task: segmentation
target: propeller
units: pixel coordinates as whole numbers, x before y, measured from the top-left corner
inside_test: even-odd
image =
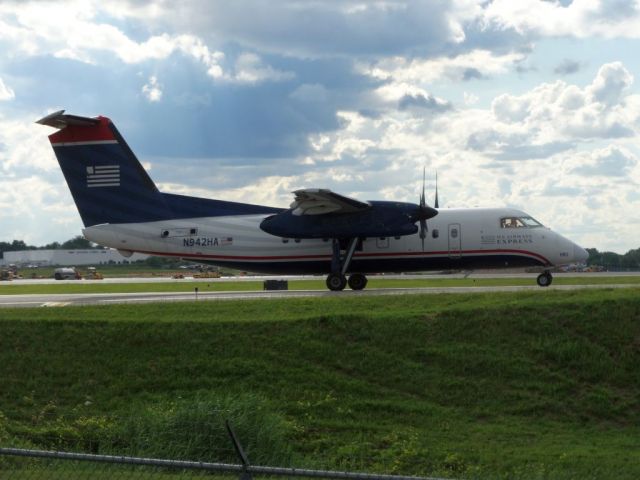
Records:
[[[424,252],[424,241],[426,237],[428,229],[426,220],[435,216],[439,213],[435,208],[431,207],[426,204],[425,187],[425,170],[423,167],[423,179],[422,192],[420,196],[419,206],[416,212],[412,217],[413,222],[420,221],[420,225],[419,236],[422,242],[422,248]],[[436,196],[436,206],[437,204],[437,194]]]

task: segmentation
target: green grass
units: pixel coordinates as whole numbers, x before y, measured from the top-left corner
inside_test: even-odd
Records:
[[[193,292],[196,287],[202,292],[211,291],[249,291],[262,290],[263,285],[261,281],[220,281],[213,278],[196,282],[175,280],[175,282],[147,283],[119,283],[115,284],[92,281],[88,283],[71,283],[32,285],[19,284],[20,281],[0,283],[0,295],[21,294],[92,293],[117,293],[166,292]],[[434,288],[488,286],[535,286],[535,274],[529,278],[460,278],[388,279],[381,277],[370,277],[368,288],[409,288],[430,287]],[[554,285],[609,285],[613,284],[640,285],[640,276],[602,277],[564,277],[558,274],[554,278]],[[322,290],[327,289],[323,278],[307,280],[289,280],[289,290]]]
[[[640,288],[488,294],[320,298],[38,309],[0,309],[0,413],[0,439],[41,447],[90,443],[100,450],[192,456],[219,434],[221,418],[211,420],[210,411],[225,411],[239,426],[241,440],[250,445],[249,456],[302,466],[363,469],[371,471],[473,478],[640,478]],[[184,439],[172,450],[163,450],[172,438]],[[179,450],[191,438],[198,439],[188,450]],[[139,437],[158,439],[156,444],[136,441]]]

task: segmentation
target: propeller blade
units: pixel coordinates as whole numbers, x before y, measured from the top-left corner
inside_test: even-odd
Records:
[[[425,187],[426,181],[426,167],[423,167],[423,177],[422,190],[419,202],[419,206],[415,215],[414,216],[414,221],[420,221],[420,226],[419,235],[422,245],[422,249],[424,252],[424,244],[428,229],[426,220],[435,216],[438,212],[431,207],[427,206],[426,201]]]
[[[436,186],[435,197],[434,208],[439,208],[438,193],[438,179],[437,170],[436,172]]]
[[[422,192],[420,198],[420,207],[422,208],[426,206],[425,187],[425,177],[426,167],[423,167],[423,177]]]

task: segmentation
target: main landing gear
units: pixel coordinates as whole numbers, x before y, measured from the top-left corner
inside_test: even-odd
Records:
[[[341,255],[340,241],[337,239],[332,239],[332,256],[331,273],[327,276],[326,283],[329,290],[336,291],[341,291],[348,285],[353,290],[361,290],[365,288],[367,284],[367,279],[365,275],[360,273],[352,273],[347,280],[346,273],[349,267],[359,239],[357,237],[349,240],[344,256]]]
[[[353,290],[363,290],[366,286],[368,281],[366,276],[364,274],[358,273],[351,274],[348,278],[344,275],[340,273],[332,273],[327,276],[326,284],[329,289],[333,291],[341,291],[348,285]]]
[[[553,280],[552,274],[548,271],[546,271],[542,273],[537,277],[537,284],[541,287],[546,287],[550,286]]]

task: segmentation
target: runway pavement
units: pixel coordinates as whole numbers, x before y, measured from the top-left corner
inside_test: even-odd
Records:
[[[185,272],[185,279],[176,279],[169,276],[141,277],[129,277],[107,278],[98,281],[85,279],[81,280],[56,280],[52,278],[32,279],[22,279],[14,280],[12,284],[27,285],[68,284],[87,284],[106,283],[113,284],[136,283],[177,283],[200,282],[232,282],[261,281],[269,279],[296,280],[324,280],[325,276],[321,275],[287,275],[283,276],[263,275],[255,275],[233,276],[217,278],[194,278],[190,272]],[[531,278],[533,283],[538,273],[514,272],[507,273],[499,272],[478,273],[474,272],[462,272],[460,273],[437,273],[369,275],[368,278],[401,279],[449,279],[472,278],[478,279],[493,278]],[[587,278],[639,276],[640,272],[554,272],[553,276],[558,278],[577,277]]]
[[[518,286],[464,287],[392,288],[374,288],[361,291],[346,290],[341,292],[333,292],[326,290],[253,291],[229,292],[199,292],[196,297],[195,292],[133,293],[75,294],[54,294],[0,295],[0,307],[57,307],[71,305],[104,305],[134,303],[189,301],[234,300],[296,298],[307,297],[345,297],[364,296],[434,294],[455,293],[508,292],[515,292],[526,291],[543,293],[550,290],[568,290],[609,288],[634,288],[634,285],[624,284],[612,285],[560,285],[541,288],[536,285]]]

